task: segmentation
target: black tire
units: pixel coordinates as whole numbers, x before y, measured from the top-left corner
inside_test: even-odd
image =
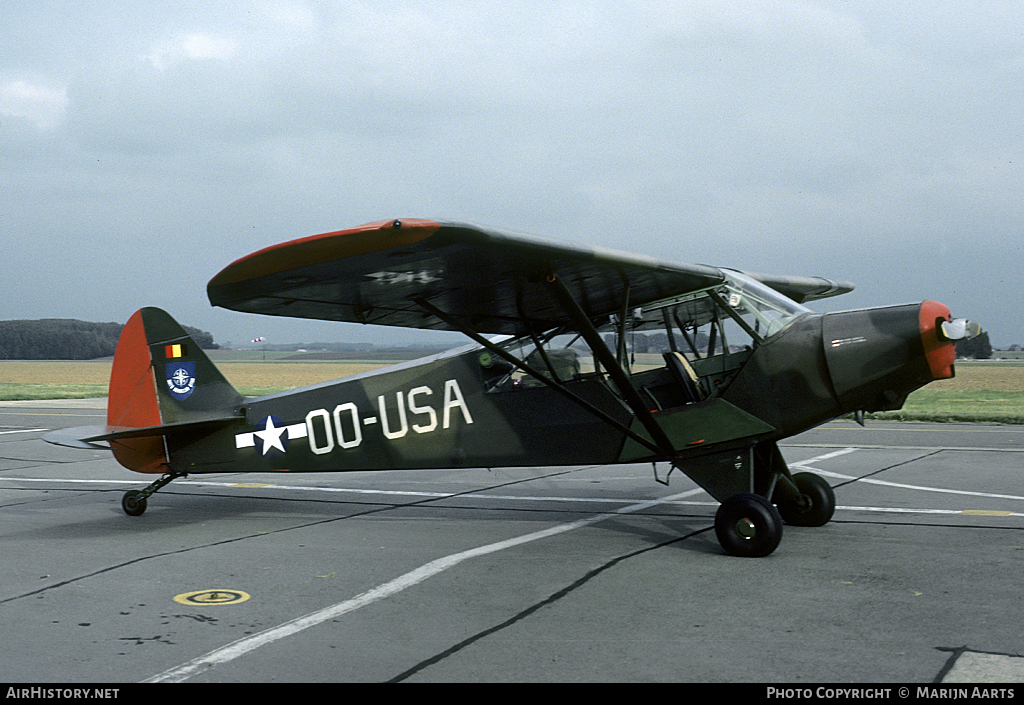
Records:
[[[715,530],[720,543],[727,553],[741,557],[762,557],[771,554],[778,546],[782,537],[783,523],[778,511],[766,498],[756,494],[741,493],[728,498],[720,505],[715,518]]]
[[[132,490],[125,493],[121,503],[123,511],[130,516],[139,516],[143,514],[147,507],[147,500],[140,491]]]
[[[794,474],[793,479],[804,500],[806,506],[802,507],[795,501],[791,500],[780,502],[777,509],[786,523],[796,526],[815,527],[822,526],[832,519],[835,509],[835,496],[831,487],[825,479],[813,473],[805,472]]]

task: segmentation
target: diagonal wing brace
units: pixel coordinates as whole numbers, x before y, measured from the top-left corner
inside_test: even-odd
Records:
[[[665,448],[652,442],[570,390],[560,383],[490,341],[423,299],[416,299],[415,304],[453,328],[460,331],[477,343],[539,381],[558,392],[645,447],[658,454],[665,454]]]
[[[627,404],[655,442],[657,451],[668,459],[672,459],[677,455],[674,446],[630,381],[615,355],[610,351],[592,322],[555,272],[551,270],[545,279],[550,290],[565,312],[605,369]]]

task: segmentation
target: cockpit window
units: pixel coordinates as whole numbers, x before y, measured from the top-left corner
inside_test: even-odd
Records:
[[[602,321],[595,321],[594,333],[600,335],[607,351],[659,409],[680,401],[672,396],[675,382],[668,378],[672,361],[680,358],[693,369],[699,397],[719,393],[750,356],[754,348],[811,310],[740,272],[726,271],[723,283],[613,315]],[[607,371],[578,331],[566,326],[515,338],[502,336],[491,341],[523,364],[515,365],[489,350],[480,355],[481,379],[488,391],[501,392],[544,386],[541,377],[557,384],[605,378]]]
[[[726,287],[728,293],[726,300],[727,305],[748,323],[759,336],[766,338],[778,333],[799,315],[810,312],[810,310],[767,286],[741,273],[728,271]]]

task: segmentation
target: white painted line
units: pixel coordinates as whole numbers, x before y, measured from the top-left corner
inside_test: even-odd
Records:
[[[844,455],[857,451],[859,448],[849,447],[802,461],[791,463],[791,469],[811,471],[824,477],[849,480],[882,486],[922,491],[1000,499],[1024,500],[1024,496],[989,493],[922,486],[891,482],[869,478],[862,478],[824,470],[812,466],[812,464]],[[837,506],[836,510],[899,513],[932,514],[963,515],[966,510],[946,510],[934,509]],[[1008,512],[997,514],[1001,516],[1024,516],[1024,513]]]
[[[819,470],[815,470],[818,474],[839,479],[853,479],[859,482],[903,489],[950,494],[1012,500],[1024,500],[1024,496],[961,490],[913,485],[900,483],[896,483],[868,478],[855,478],[850,476]]]
[[[1018,683],[1024,682],[1024,657],[1016,656],[965,651],[957,659],[954,665],[941,681],[945,684],[955,683],[960,684],[973,683],[977,684]],[[929,693],[938,690],[934,687],[929,687]],[[994,691],[992,687],[982,688],[986,691]]]
[[[148,679],[143,682],[182,682],[198,672],[233,660],[261,647],[366,606],[402,591],[468,560],[591,525],[609,518],[638,511],[698,493],[704,490],[693,489],[685,492],[659,499],[644,501],[609,512],[562,524],[521,536],[467,550],[432,561],[410,572],[352,598],[237,641]]]
[[[4,431],[0,431],[0,435],[14,434],[21,433],[39,432],[49,430],[44,428],[33,428],[29,429],[24,429]]]
[[[466,492],[435,492],[408,490],[391,490],[333,487],[285,485],[266,483],[253,484],[241,482],[227,482],[175,480],[173,486],[198,486],[240,489],[287,490],[302,492],[316,492],[365,495],[421,497],[442,499],[464,497],[468,499],[481,499],[505,501],[572,502],[620,504],[645,501],[640,499],[623,497],[617,498],[595,497],[506,495]],[[71,484],[89,484],[142,485],[151,484],[146,480],[116,480],[0,477],[0,484],[7,481],[36,483]],[[718,501],[681,503],[717,506]],[[664,499],[663,503],[673,503]],[[704,490],[693,490],[700,493]]]
[[[897,483],[869,478],[858,478],[854,476],[818,469],[810,465],[819,461],[832,458],[857,450],[856,448],[848,448],[843,450],[791,464],[791,468],[812,471],[823,476],[837,479],[852,480],[863,483],[896,488],[930,492],[1001,499],[1024,500],[1024,496],[961,490]]]
[[[874,512],[908,514],[964,515],[965,516],[1024,517],[1024,513],[1016,512],[995,512],[991,513],[979,510],[984,513],[977,513],[971,510],[953,509],[932,509],[888,507],[852,506],[836,506],[837,510],[864,512]]]
[[[107,409],[107,398],[77,399],[37,400],[28,400],[0,401],[0,407],[23,408],[40,408],[79,409]]]
[[[861,449],[854,447],[848,447],[801,461],[789,464],[792,465],[790,466],[799,468],[811,463],[821,462],[819,461],[827,460],[849,454]]]
[[[10,481],[40,483],[69,484],[150,484],[150,481],[142,480],[114,480],[92,479],[72,479],[50,478],[33,478],[11,477],[0,477],[0,482]]]

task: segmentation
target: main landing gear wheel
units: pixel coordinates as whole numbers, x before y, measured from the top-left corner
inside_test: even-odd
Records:
[[[715,518],[715,531],[721,545],[731,555],[742,557],[761,557],[769,555],[777,548],[782,538],[783,524],[782,518],[773,504],[760,495],[755,494],[741,493],[728,498],[720,505]]]
[[[147,499],[142,492],[135,490],[130,490],[124,494],[121,504],[124,512],[130,516],[139,516],[143,514],[147,507]]]
[[[793,475],[793,481],[801,494],[801,500],[788,500],[778,503],[778,510],[785,522],[794,526],[817,527],[826,524],[833,516],[835,509],[835,495],[831,487],[825,479],[813,473],[804,472]]]

